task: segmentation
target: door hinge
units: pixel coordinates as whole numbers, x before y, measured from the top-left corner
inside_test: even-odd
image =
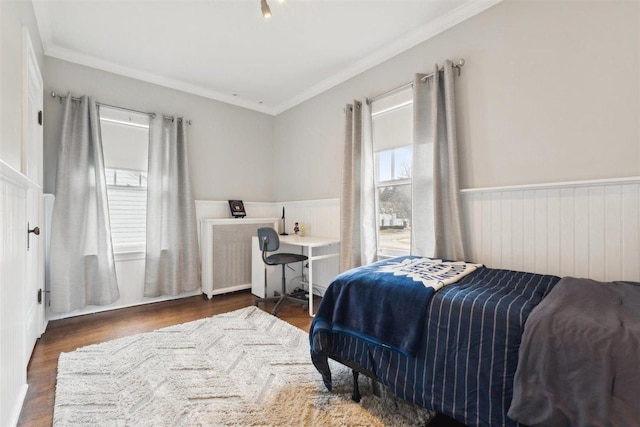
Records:
[[[41,110],[39,111],[38,112],[38,124],[41,125],[43,124],[43,111]]]
[[[37,296],[37,300],[38,304],[42,304],[43,291],[42,289],[38,289]]]

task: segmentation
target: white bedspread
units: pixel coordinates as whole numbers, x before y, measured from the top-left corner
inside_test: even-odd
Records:
[[[380,272],[392,273],[397,276],[406,276],[411,278],[415,281],[420,281],[427,287],[432,287],[436,291],[447,285],[454,283],[483,265],[477,264],[467,263],[463,261],[444,261],[439,259],[423,258],[407,259],[400,262],[387,265],[380,268]]]

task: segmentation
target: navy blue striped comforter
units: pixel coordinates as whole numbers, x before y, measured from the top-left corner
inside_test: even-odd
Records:
[[[560,278],[554,276],[485,268],[481,268],[458,281],[438,291],[425,306],[426,314],[407,312],[406,323],[422,319],[422,339],[416,354],[409,354],[376,344],[356,335],[318,325],[322,319],[314,320],[310,329],[311,356],[314,364],[322,375],[326,386],[331,389],[331,375],[327,362],[328,357],[347,363],[354,364],[387,386],[398,396],[425,408],[448,415],[469,426],[518,426],[507,415],[513,392],[513,380],[518,360],[518,353],[525,322],[530,312],[550,291]],[[333,307],[321,307],[333,301],[323,299],[320,310],[325,312]]]

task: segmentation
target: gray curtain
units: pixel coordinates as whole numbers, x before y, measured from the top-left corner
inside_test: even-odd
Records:
[[[200,287],[199,251],[196,224],[195,208],[189,174],[185,125],[182,119],[175,117],[171,120],[158,114],[151,122],[150,131],[148,178],[145,283],[145,296],[177,295]]]
[[[340,272],[345,271],[360,265],[361,250],[360,245],[360,229],[355,219],[360,217],[360,177],[362,136],[361,121],[362,111],[360,102],[354,100],[354,104],[348,104],[345,109],[345,124],[343,170],[340,215],[340,239],[341,243],[340,256]]]
[[[434,233],[434,210],[433,201],[434,197],[433,180],[433,152],[434,134],[432,130],[433,105],[431,101],[434,97],[432,86],[432,81],[424,81],[424,74],[416,74],[413,89],[414,136],[413,149],[412,180],[412,212],[411,235],[411,255],[434,257],[435,238]]]
[[[94,100],[86,96],[74,101],[69,93],[65,99],[60,148],[58,157],[56,181],[56,196],[52,218],[50,249],[51,310],[55,312],[69,312],[90,305],[108,305],[119,299],[119,295],[111,236],[98,108]]]
[[[432,77],[423,80],[424,75],[416,75],[414,83],[414,155],[412,191],[413,195],[412,254],[454,260],[465,260],[459,191],[453,62],[446,60],[442,71],[438,71],[437,64]]]
[[[340,235],[341,239],[340,262],[340,271],[345,271],[355,267],[373,262],[377,254],[377,242],[375,217],[375,192],[373,170],[373,154],[370,107],[354,100],[354,104],[348,104],[345,109],[345,133],[341,203],[341,222]],[[363,106],[365,111],[363,120]]]
[[[373,128],[370,102],[367,100],[362,105],[362,141],[361,190],[360,196],[361,216],[361,265],[367,265],[377,260],[378,245],[377,206],[376,199],[375,176],[373,141]]]

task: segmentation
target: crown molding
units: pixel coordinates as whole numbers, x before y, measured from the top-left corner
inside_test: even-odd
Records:
[[[265,105],[235,97],[230,96],[201,86],[192,84],[176,79],[168,78],[160,75],[138,70],[100,59],[86,54],[80,53],[64,48],[54,46],[45,51],[46,55],[52,57],[79,64],[85,66],[135,79],[199,96],[244,108],[267,114],[274,115],[272,111]]]
[[[45,55],[89,67],[136,79],[244,108],[275,116],[330,89],[383,62],[423,42],[477,14],[503,1],[504,0],[470,0],[448,13],[432,21],[403,37],[379,49],[375,53],[360,60],[352,65],[302,92],[276,105],[259,104],[253,101],[231,96],[202,86],[148,72],[135,69],[64,48],[56,45],[52,32],[48,0],[32,0],[34,10],[41,37]]]

